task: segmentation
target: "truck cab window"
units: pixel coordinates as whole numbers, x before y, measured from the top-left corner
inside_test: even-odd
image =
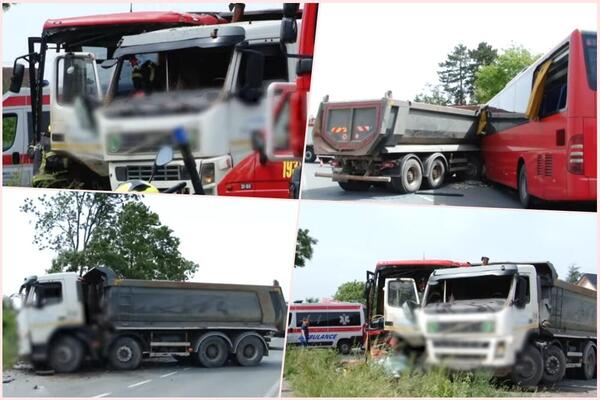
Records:
[[[522,291],[521,286],[525,285],[525,291],[526,295],[523,304],[528,304],[530,301],[530,294],[529,277],[524,276],[520,276],[517,280],[516,288],[515,292],[515,296]]]
[[[26,305],[33,306],[39,305],[44,306],[55,304],[62,302],[62,284],[59,282],[49,282],[45,283],[40,283],[34,286],[28,293]]]
[[[93,63],[91,59],[76,57],[64,57],[59,60],[57,71],[58,78],[57,87],[57,97],[58,103],[64,105],[73,104],[76,98],[81,97],[90,97],[97,98],[99,94],[96,85],[96,77],[94,72]]]
[[[409,301],[418,302],[415,292],[414,287],[414,283],[411,281],[390,281],[388,285],[388,305],[395,307],[401,307]]]
[[[277,82],[288,82],[288,77],[287,58],[282,52],[280,45],[276,44],[277,45],[266,45],[252,46],[250,50],[259,51],[265,56],[264,63],[263,88],[266,88],[270,83]],[[240,88],[244,87],[245,83],[245,73],[247,56],[242,53],[242,58],[239,69],[237,81],[237,87]]]
[[[2,142],[3,146],[3,152],[9,149],[13,146],[16,136],[18,118],[16,114],[3,114],[3,138]]]

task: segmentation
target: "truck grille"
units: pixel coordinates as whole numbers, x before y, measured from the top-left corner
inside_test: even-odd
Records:
[[[131,165],[124,167],[118,167],[115,169],[115,173],[119,181],[134,180],[138,180],[149,181],[152,171],[152,166],[144,166]],[[169,166],[158,168],[153,178],[154,181],[180,181],[189,179],[183,168],[175,165],[176,166]]]
[[[477,362],[481,362],[485,361],[486,357],[485,355],[471,354],[462,354],[458,355],[454,354],[442,354],[436,356],[440,361],[452,363],[453,362],[459,363],[464,362],[470,362],[468,363]]]
[[[468,341],[446,340],[434,340],[433,343],[434,347],[453,348],[477,349],[482,349],[489,348],[489,342],[473,341]]]
[[[484,324],[488,324],[488,321],[476,321],[470,322],[464,321],[457,322],[440,322],[438,326],[438,333],[468,333],[487,332],[484,328]]]

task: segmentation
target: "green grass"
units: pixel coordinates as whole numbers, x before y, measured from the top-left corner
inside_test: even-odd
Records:
[[[524,396],[523,392],[515,391],[509,387],[500,386],[491,382],[491,376],[482,372],[474,373],[463,372],[457,373],[450,373],[441,369],[431,369],[424,372],[414,368],[404,373],[398,378],[391,377],[379,366],[372,363],[343,364],[336,350],[288,348],[285,359],[284,376],[291,386],[294,395],[301,397],[471,397]]]
[[[16,317],[16,313],[12,308],[5,306],[5,302],[3,302],[3,310],[2,314],[3,318],[3,345],[2,349],[3,367],[4,369],[11,368],[17,360],[17,347],[18,339]]]

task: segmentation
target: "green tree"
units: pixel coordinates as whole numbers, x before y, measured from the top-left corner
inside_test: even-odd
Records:
[[[131,202],[124,205],[112,222],[96,232],[93,238],[86,249],[80,252],[61,252],[58,257],[53,260],[51,271],[72,270],[74,265],[83,265],[86,270],[99,266],[109,266],[120,276],[127,278],[136,279],[186,280],[192,277],[198,268],[197,264],[184,258],[179,250],[180,242],[171,229],[161,223],[158,214],[154,213],[144,204],[140,202]]]
[[[20,208],[21,211],[33,217],[35,230],[33,242],[40,250],[47,249],[58,252],[58,259],[70,258],[68,271],[78,272],[81,276],[85,270],[84,255],[80,253],[86,250],[97,231],[108,227],[127,201],[132,201],[136,197],[113,194],[72,191],[62,191],[52,195],[43,195],[35,199],[28,198]]]
[[[448,97],[445,93],[443,87],[440,85],[435,85],[427,84],[424,90],[419,94],[415,96],[414,101],[417,102],[429,104],[444,105],[448,105],[450,101]]]
[[[455,46],[452,52],[448,54],[444,62],[439,63],[438,75],[445,92],[449,97],[450,103],[463,105],[467,104],[468,94],[470,91],[468,74],[471,63],[467,47],[462,44]]]
[[[474,86],[474,95],[476,103],[485,103],[498,93],[512,79],[521,71],[532,64],[537,57],[521,46],[514,46],[505,50],[490,64],[480,68],[476,75]]]
[[[468,74],[467,83],[469,98],[474,100],[474,88],[477,72],[483,67],[492,64],[498,56],[498,51],[486,42],[480,42],[476,48],[468,50],[468,55],[470,59],[470,63],[468,69]]]
[[[16,313],[9,297],[4,296],[3,299],[2,314],[3,322],[2,326],[3,336],[3,346],[2,350],[3,366],[4,370],[12,368],[17,359],[18,337],[17,330]]]
[[[2,3],[2,8],[4,12],[8,11],[13,4],[14,3]]]
[[[582,274],[579,267],[575,264],[571,264],[568,269],[568,272],[566,280],[567,282],[575,284],[580,278]]]
[[[308,229],[298,229],[297,240],[295,254],[295,262],[294,267],[305,267],[307,261],[311,260],[313,255],[313,245],[317,244],[319,241],[311,237]]]
[[[363,295],[364,289],[364,282],[355,280],[353,281],[344,283],[339,286],[333,298],[338,301],[358,303],[364,304],[366,300]]]

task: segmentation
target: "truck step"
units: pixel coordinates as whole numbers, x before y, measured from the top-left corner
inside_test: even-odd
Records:
[[[152,347],[163,347],[167,346],[180,347],[188,347],[192,344],[189,342],[151,342],[150,345]]]
[[[190,354],[191,353],[183,352],[150,352],[149,355],[151,357],[171,356],[175,355],[178,356],[189,356]]]
[[[583,356],[583,353],[581,352],[567,352],[567,356],[570,357],[579,357]]]
[[[577,368],[581,367],[581,363],[567,363],[566,366],[566,368]]]

